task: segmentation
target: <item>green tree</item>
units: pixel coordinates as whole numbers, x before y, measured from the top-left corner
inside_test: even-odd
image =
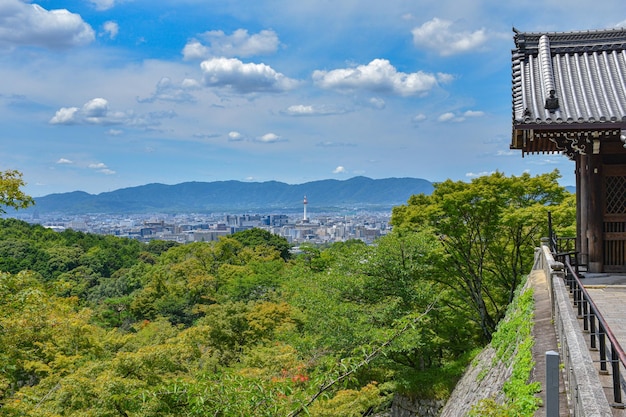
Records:
[[[231,237],[248,247],[256,247],[262,245],[268,246],[276,249],[284,260],[290,259],[291,255],[290,250],[291,246],[287,240],[283,237],[273,234],[269,231],[258,228],[254,228],[234,233]]]
[[[439,273],[435,280],[453,292],[454,297],[449,300],[460,310],[470,307],[474,313],[473,318],[480,327],[485,342],[490,340],[498,322],[504,315],[506,307],[511,301],[523,275],[529,271],[532,265],[534,248],[543,236],[547,236],[547,212],[557,207],[561,210],[573,209],[560,207],[568,193],[557,183],[560,174],[556,171],[532,177],[528,174],[508,177],[499,172],[477,178],[468,183],[448,180],[437,184],[430,197],[423,194],[412,196],[406,205],[395,207],[392,216],[392,224],[400,230],[417,230],[428,228],[438,237],[446,254],[439,259]]]
[[[34,200],[29,196],[24,193],[21,189],[25,184],[22,178],[22,173],[16,170],[8,170],[0,172],[0,213],[6,213],[3,207],[11,207],[15,209],[26,208],[34,204]]]
[[[31,240],[23,239],[9,239],[0,241],[0,271],[13,273],[17,273],[23,270],[35,270],[43,272],[47,267],[47,256],[45,252],[37,247],[37,243]]]

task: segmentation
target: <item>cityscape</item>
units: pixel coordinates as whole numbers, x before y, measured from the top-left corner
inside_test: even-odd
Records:
[[[302,212],[275,214],[248,213],[240,214],[225,213],[213,214],[125,214],[121,215],[105,214],[88,214],[82,215],[54,214],[40,215],[36,213],[15,215],[13,217],[61,232],[67,229],[89,233],[135,239],[146,243],[152,240],[174,241],[178,243],[205,242],[215,241],[222,237],[244,230],[254,228],[261,228],[286,239],[296,247],[302,243],[321,245],[357,239],[369,244],[390,231],[390,212],[378,211],[359,211],[348,214],[328,213],[317,213],[312,216],[307,212],[308,201],[304,196]]]

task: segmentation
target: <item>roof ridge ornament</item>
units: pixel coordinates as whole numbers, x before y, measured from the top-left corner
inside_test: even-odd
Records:
[[[541,71],[544,88],[544,93],[546,92],[550,94],[545,100],[545,104],[544,108],[553,114],[559,107],[559,103],[556,94],[554,75],[551,56],[550,43],[549,39],[547,35],[541,35],[539,42],[539,63],[541,67]]]
[[[549,97],[546,98],[544,108],[550,112],[550,113],[554,113],[555,111],[559,109],[559,101],[555,94],[556,94],[555,90],[551,89],[549,93]]]

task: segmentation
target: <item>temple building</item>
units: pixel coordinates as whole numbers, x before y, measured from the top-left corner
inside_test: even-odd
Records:
[[[587,265],[588,272],[626,272],[626,29],[554,33],[528,33],[513,29],[515,48],[512,52],[512,86],[513,112],[511,149],[521,150],[522,155],[560,153],[575,162],[577,213],[576,249],[582,264]]]

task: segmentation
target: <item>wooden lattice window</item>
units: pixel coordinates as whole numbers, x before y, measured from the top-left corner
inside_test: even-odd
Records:
[[[605,179],[606,192],[605,197],[605,214],[626,214],[626,176],[606,176]]]

